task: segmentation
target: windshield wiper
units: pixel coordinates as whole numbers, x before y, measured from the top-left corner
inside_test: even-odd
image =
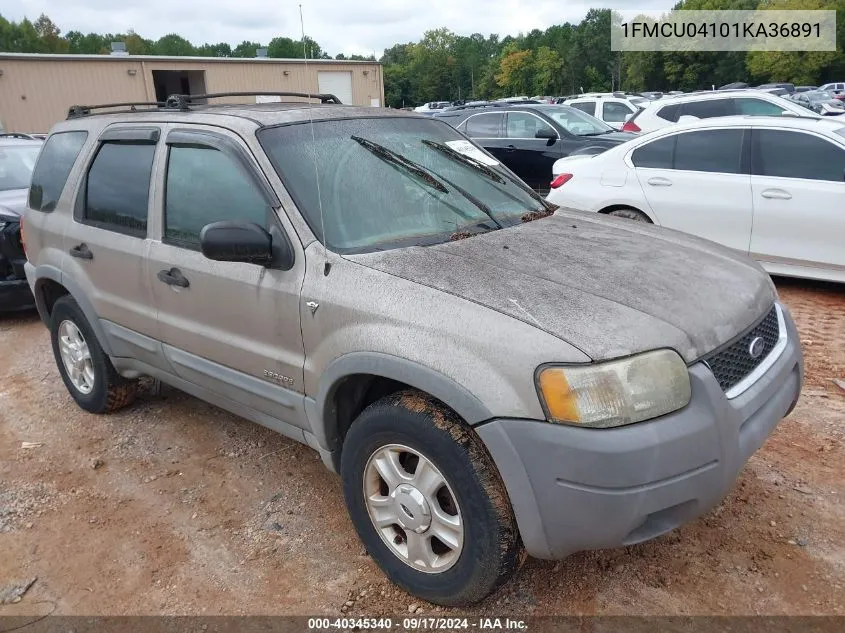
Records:
[[[507,184],[506,180],[494,170],[475,159],[465,155],[444,144],[426,139],[420,141],[425,145],[430,147],[442,153],[460,163],[471,167],[487,176],[491,179],[502,184]]]
[[[461,163],[470,166],[487,175],[493,180],[502,184],[508,184],[498,172],[478,161],[455,150],[447,145],[426,139],[422,139],[422,143],[439,151]],[[536,192],[519,180],[504,172],[504,177],[511,182],[531,195],[532,197],[537,198]],[[506,194],[514,201],[519,202],[519,200],[513,196]]]
[[[349,137],[358,143],[378,157],[387,162],[403,168],[407,172],[413,175],[431,187],[443,193],[449,193],[449,191],[438,179],[425,168],[397,153],[379,144],[355,135]]]
[[[354,140],[383,160],[400,166],[421,179],[443,193],[449,193],[449,191],[429,170],[415,162],[388,148],[369,140],[353,135],[349,138]],[[481,211],[500,229],[504,228],[495,218],[487,205],[464,189],[451,181],[442,178]]]
[[[602,135],[610,133],[617,131],[615,130],[611,129],[599,132],[585,133],[578,136],[589,136],[589,137]]]

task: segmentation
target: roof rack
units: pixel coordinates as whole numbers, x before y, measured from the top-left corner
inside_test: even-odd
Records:
[[[0,138],[10,138],[22,140],[40,140],[34,136],[29,134],[23,133],[18,133],[13,132],[9,133],[0,133]]]
[[[137,106],[146,106],[150,108],[157,108],[165,107],[165,103],[159,102],[126,102],[120,103],[93,105],[74,105],[69,108],[67,119],[77,118],[90,115],[92,110],[97,110],[109,108],[118,108],[122,107],[129,108],[128,112],[138,112]]]
[[[114,108],[128,108],[128,110],[115,112],[143,112],[158,109],[167,109],[190,110],[190,105],[196,105],[195,101],[224,97],[259,96],[292,97],[318,99],[324,104],[342,104],[334,94],[324,93],[274,92],[250,92],[228,92],[191,95],[187,94],[175,94],[168,96],[165,102],[129,102],[93,105],[74,105],[69,108],[67,119],[77,118],[90,115],[93,110],[98,110]],[[138,107],[146,108],[140,111]]]
[[[177,108],[183,110],[187,110],[192,103],[198,100],[204,100],[223,97],[262,96],[291,97],[318,99],[324,104],[341,104],[341,101],[335,95],[328,93],[313,93],[285,92],[260,92],[249,91],[245,92],[232,92],[201,94],[195,95],[175,94],[168,97],[166,103],[166,108]]]

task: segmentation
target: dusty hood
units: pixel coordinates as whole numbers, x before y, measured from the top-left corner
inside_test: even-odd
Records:
[[[775,298],[769,277],[757,264],[713,243],[657,227],[587,213],[558,211],[551,217],[464,240],[428,247],[413,247],[349,257],[360,264],[470,300],[533,325],[572,344],[596,361],[663,347],[674,348],[689,363],[733,338],[769,310]]]
[[[28,189],[14,189],[16,190],[0,191],[0,214],[15,216],[20,216],[25,208],[28,194]]]

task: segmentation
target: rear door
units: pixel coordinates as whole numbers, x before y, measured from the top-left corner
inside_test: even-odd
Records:
[[[566,105],[575,108],[584,112],[592,116],[597,116],[596,111],[596,100],[583,100],[581,101],[569,101],[564,104]]]
[[[534,113],[523,111],[508,111],[506,115],[506,126],[508,165],[523,181],[536,190],[548,190],[552,177],[552,166],[562,155],[560,135],[552,126]],[[554,138],[538,138],[537,134],[545,132]]]
[[[157,228],[150,248],[148,277],[158,312],[158,330],[165,354],[179,377],[235,402],[241,403],[295,426],[305,427],[302,411],[302,377],[304,354],[300,324],[299,295],[304,275],[304,259],[296,235],[284,216],[278,213],[279,202],[244,142],[235,134],[215,127],[179,125],[168,131],[164,148],[166,158],[156,202]],[[287,271],[249,263],[209,261],[200,251],[199,233],[205,225],[219,221],[241,221],[259,224],[272,233],[274,240],[287,239],[295,251],[294,267]]]
[[[645,196],[655,216],[661,225],[712,240],[744,253],[748,252],[752,222],[750,178],[743,156],[745,130],[738,128],[718,128],[684,132],[662,137],[636,149],[626,158],[634,168]]]
[[[147,256],[151,243],[148,233],[148,210],[150,205],[152,180],[157,153],[161,151],[160,139],[162,126],[116,124],[104,130],[82,177],[77,193],[73,221],[67,224],[62,241],[66,254],[63,273],[73,279],[92,304],[109,338],[116,356],[132,356],[155,366],[162,366],[162,359],[154,340],[157,333],[154,303],[147,273]]]
[[[824,136],[805,131],[755,127],[752,133],[751,174],[754,220],[750,251],[755,258],[767,262],[845,270],[845,147]]]
[[[495,158],[514,171],[517,164],[514,153],[509,141],[505,136],[505,114],[501,112],[484,112],[471,115],[458,129],[492,154]]]

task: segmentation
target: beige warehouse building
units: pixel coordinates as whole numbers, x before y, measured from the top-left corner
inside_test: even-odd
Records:
[[[57,122],[65,119],[70,106],[111,103],[163,101],[170,93],[197,94],[227,92],[326,92],[334,94],[344,103],[380,107],[384,102],[384,88],[381,64],[375,62],[291,59],[136,56],[124,55],[57,55],[0,53],[0,126],[7,132],[45,133]],[[223,98],[220,102],[256,102],[254,98]]]

